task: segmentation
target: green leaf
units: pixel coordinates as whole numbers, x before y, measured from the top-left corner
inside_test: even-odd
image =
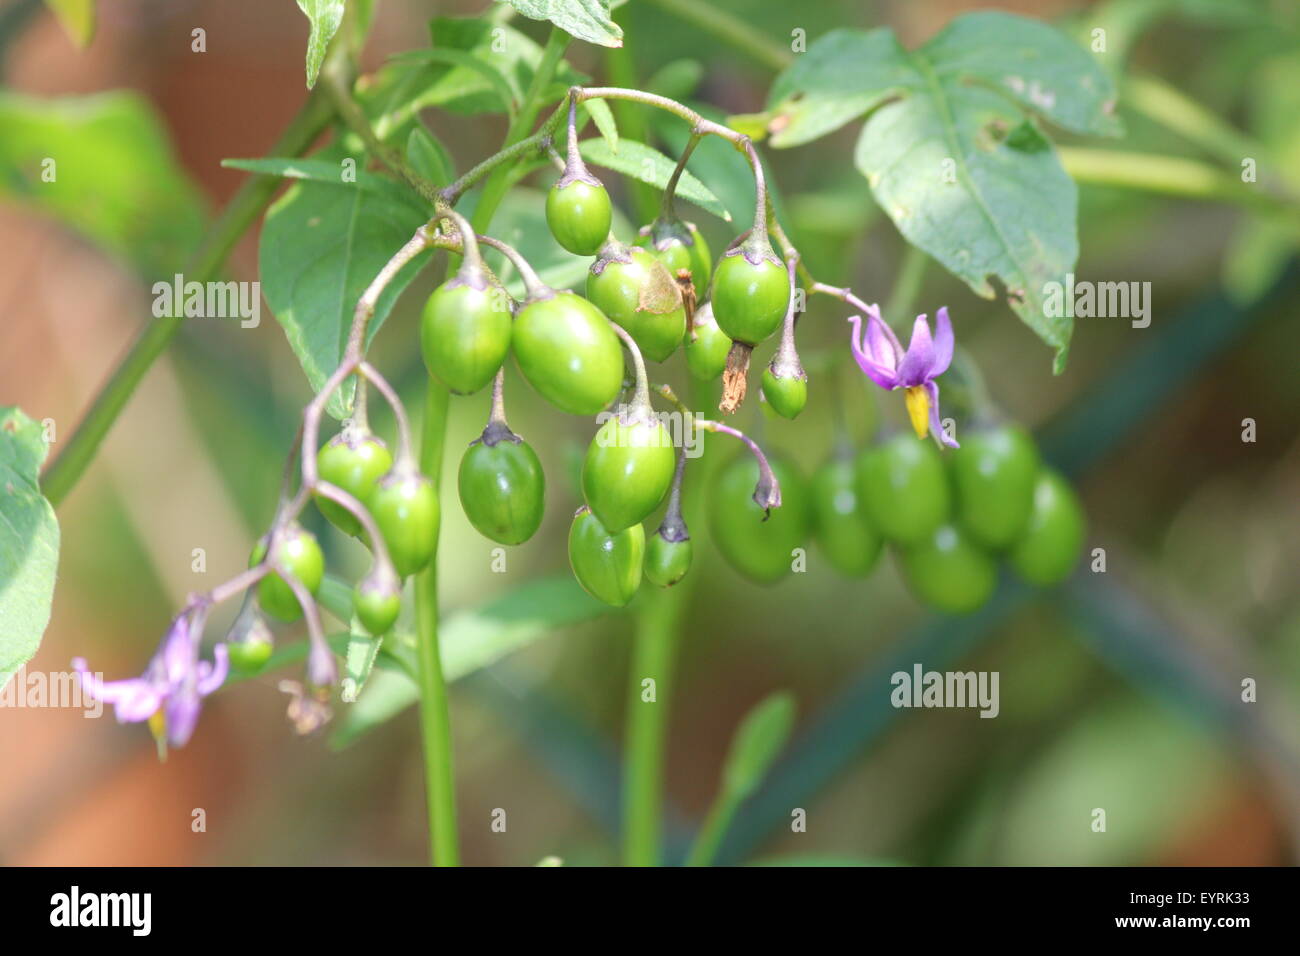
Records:
[[[52,507],[39,491],[38,475],[48,449],[43,427],[12,406],[0,408],[0,625],[0,690],[6,685],[15,672],[35,654],[50,617],[61,533]]]
[[[580,143],[580,152],[588,163],[611,169],[661,189],[666,186],[677,162],[649,146],[634,140],[622,139],[617,153],[613,152],[605,140],[589,139]],[[731,215],[712,191],[686,169],[679,180],[676,195],[727,221],[731,221]]]
[[[306,55],[306,84],[309,89],[314,87],[329,44],[341,25],[345,8],[345,0],[297,0],[297,4],[310,21],[310,30]]]
[[[314,392],[321,388],[340,362],[358,299],[388,260],[410,239],[427,218],[415,205],[370,192],[309,180],[294,184],[267,212],[259,247],[259,269],[264,295],[285,332]],[[402,292],[429,257],[427,252],[400,270],[379,298],[366,340],[372,339]],[[326,408],[335,418],[347,417],[356,385],[351,379],[332,395]]]
[[[69,36],[77,46],[84,49],[89,45],[94,36],[96,25],[96,0],[45,0],[46,4],[56,16]]]
[[[608,47],[622,47],[622,30],[610,17],[611,0],[502,0],[530,19],[548,21],[578,39],[591,43]]]
[[[513,118],[518,104],[517,92],[507,80],[496,64],[467,51],[443,48],[411,51],[393,58],[396,64],[448,64],[474,73],[487,82],[488,86],[495,92],[499,100],[500,109]]]
[[[137,93],[121,91],[81,97],[40,98],[0,92],[0,197],[26,203],[60,220],[134,266],[149,281],[176,273],[202,234],[207,213],[198,191],[181,170],[156,114]]]
[[[479,19],[435,18],[430,23],[431,43],[436,51],[463,52],[478,62],[478,66],[451,63],[451,58],[413,55],[395,58],[379,72],[374,90],[366,95],[377,103],[377,131],[401,125],[404,118],[424,108],[437,107],[466,116],[504,111],[499,83],[487,78],[484,68],[503,79],[510,92],[509,102],[521,102],[542,57],[542,48],[527,36],[507,25],[495,25]],[[585,81],[585,77],[562,60],[556,71],[557,99],[568,86]]]
[[[795,720],[795,700],[789,692],[777,692],[766,698],[748,712],[737,729],[723,770],[722,789],[727,798],[738,801],[747,797],[757,789],[773,763],[788,741]]]
[[[437,186],[445,187],[455,179],[455,166],[452,158],[444,145],[422,126],[416,126],[411,131],[408,137],[406,152],[407,161],[413,169],[427,180]]]
[[[991,277],[1000,281],[1017,315],[1056,351],[1056,371],[1064,367],[1073,321],[1047,308],[1047,282],[1062,282],[1077,260],[1076,188],[1034,119],[1040,118],[1077,133],[1110,134],[1118,132],[1112,83],[1090,55],[1065,35],[1044,24],[1003,13],[979,12],[959,17],[916,52],[904,51],[889,31],[834,31],[815,42],[775,84],[769,104],[769,127],[776,147],[808,142],[870,111],[855,150],[855,164],[868,180],[877,201],[909,242],[933,256],[985,299],[997,295]]]
[[[452,614],[443,624],[439,635],[445,679],[452,682],[483,668],[561,628],[590,620],[611,610],[585,593],[568,574],[528,582],[514,591],[479,608]],[[377,671],[355,705],[349,709],[331,742],[334,747],[345,747],[368,731],[398,715],[418,701],[418,690],[414,682],[398,670]]]
[[[605,101],[597,99],[583,101],[582,108],[588,112],[611,152],[617,154],[619,150],[619,135],[616,122],[611,109]]]
[[[261,174],[309,181],[346,189],[358,189],[396,203],[409,205],[417,212],[424,208],[420,199],[409,189],[384,176],[373,174],[361,168],[365,158],[343,157],[338,162],[320,159],[267,157],[248,159],[227,159],[222,161],[221,166]],[[344,165],[343,158],[353,160],[349,165]]]
[[[383,642],[381,638],[371,637],[354,619],[352,626],[345,655],[345,666],[342,695],[342,699],[346,702],[355,701],[369,678]]]

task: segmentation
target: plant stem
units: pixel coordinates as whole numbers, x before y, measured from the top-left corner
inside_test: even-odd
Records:
[[[458,866],[459,856],[449,699],[442,667],[438,629],[439,602],[437,584],[438,550],[436,546],[429,566],[417,576],[414,586],[417,612],[417,656],[419,664],[420,716],[425,768],[427,809],[432,862],[438,866]],[[448,390],[430,378],[427,387],[420,455],[421,470],[433,483],[436,490],[440,490],[449,401]],[[508,131],[504,149],[518,143],[531,126],[541,105],[541,98],[568,43],[568,35],[554,28],[517,118]],[[485,187],[474,216],[474,230],[485,232],[499,203],[509,186],[509,166],[505,163],[494,170]],[[452,255],[448,274],[454,272],[456,258]]]
[[[740,803],[724,791],[717,794],[691,847],[685,863],[689,867],[705,867],[711,865]]]
[[[749,24],[730,13],[698,0],[650,0],[658,7],[713,35],[772,70],[779,71],[790,65],[794,56],[786,47],[753,29]]]
[[[89,465],[98,448],[151,365],[166,348],[183,323],[183,314],[154,319],[140,332],[58,457],[47,467],[41,485],[46,498],[56,507],[65,499]],[[217,275],[234,244],[263,210],[282,181],[276,176],[256,175],[245,181],[209,229],[184,269],[186,280],[207,282]],[[328,124],[334,113],[325,91],[315,91],[267,154],[275,156],[296,156],[305,151]]]
[[[438,632],[437,547],[428,567],[417,576],[415,583],[417,618],[416,646],[420,695],[420,718],[424,760],[431,860],[435,866],[457,866],[459,862],[456,802],[449,701],[442,666]],[[449,397],[445,388],[430,379],[425,404],[420,470],[433,481],[436,489],[440,485]]]
[[[661,862],[665,740],[669,720],[674,661],[680,620],[685,594],[680,586],[664,590],[654,589],[645,593],[637,613],[633,653],[629,674],[623,791],[623,859],[627,866],[656,866]],[[643,701],[645,679],[654,680],[654,701]]]

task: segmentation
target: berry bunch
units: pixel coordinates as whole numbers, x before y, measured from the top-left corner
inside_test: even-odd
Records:
[[[321,711],[338,671],[314,602],[324,576],[323,550],[298,519],[312,500],[330,523],[370,548],[372,567],[353,587],[352,615],[375,638],[390,632],[400,613],[403,581],[430,565],[436,551],[441,511],[435,484],[418,468],[404,406],[365,355],[366,328],[391,278],[426,249],[443,249],[461,257],[457,272],[430,295],[421,315],[421,349],[430,377],[458,396],[493,387],[490,419],[458,463],[459,502],[473,527],[493,542],[515,546],[532,538],[542,521],[547,486],[538,454],[506,422],[504,395],[505,363],[512,353],[522,378],[546,401],[569,415],[606,416],[590,442],[581,469],[581,501],[567,536],[569,563],[581,587],[608,605],[626,605],[646,578],[659,587],[673,586],[690,571],[693,545],[681,508],[686,458],[652,404],[652,391],[679,409],[688,441],[699,430],[737,438],[749,452],[714,470],[707,499],[712,536],[727,561],[755,582],[772,583],[792,570],[792,553],[814,535],[830,564],[847,575],[868,574],[888,541],[917,597],[940,610],[957,613],[979,608],[993,591],[999,553],[1031,584],[1051,585],[1070,572],[1082,543],[1080,507],[1064,479],[1042,466],[1029,436],[1015,427],[984,428],[969,434],[961,447],[940,429],[938,382],[953,357],[953,328],[941,308],[934,334],[922,315],[906,352],[875,309],[845,290],[814,281],[772,212],[761,163],[749,138],[667,99],[633,90],[573,88],[566,102],[524,146],[546,151],[567,112],[567,159],[546,200],[546,219],[556,243],[574,254],[593,257],[583,295],[549,287],[520,253],[499,239],[478,235],[454,206],[469,185],[521,150],[505,149],[436,194],[434,215],[379,273],[358,302],[343,359],[305,410],[271,528],[253,549],[248,571],[191,602],[177,619],[188,666],[148,685],[159,700],[184,696],[184,732],[167,733],[182,744],[203,693],[220,683],[227,658],[235,669],[257,671],[271,658],[271,632],[262,613],[287,622],[305,617],[311,646],[307,669]],[[743,431],[692,413],[666,386],[651,388],[645,363],[667,361],[681,348],[690,375],[706,384],[721,378],[721,411],[733,413],[745,399],[752,349],[773,337],[779,340],[760,384],[767,408],[787,420],[799,415],[808,399],[808,379],[794,343],[805,292],[831,296],[869,317],[853,316],[852,354],[865,374],[884,390],[902,389],[918,439],[897,435],[851,459],[837,456],[806,481],[795,461],[768,455]],[[690,122],[693,134],[664,190],[661,213],[627,242],[612,234],[611,196],[587,167],[578,148],[577,106],[586,98],[624,98],[667,110]],[[754,223],[713,261],[701,231],[675,214],[674,193],[695,145],[706,134],[724,138],[746,157],[756,182]],[[245,609],[212,666],[198,660],[197,632],[210,604],[246,592]],[[338,434],[318,443],[324,405],[351,379],[357,381],[352,413]],[[397,422],[394,448],[368,428],[367,395],[371,386],[387,401]],[[497,250],[520,275],[525,293],[517,302],[485,262],[480,245]],[[643,523],[667,502],[662,521],[648,538]]]

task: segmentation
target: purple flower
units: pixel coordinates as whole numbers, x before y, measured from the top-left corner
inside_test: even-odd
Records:
[[[75,659],[72,666],[79,676],[84,692],[96,699],[113,704],[119,722],[148,721],[156,738],[165,739],[174,747],[182,747],[191,737],[199,715],[202,698],[212,693],[224,682],[228,672],[227,652],[224,643],[215,646],[213,663],[199,659],[199,647],[202,631],[202,612],[186,610],[175,619],[143,675],[137,678],[106,683],[88,671],[84,658]]]
[[[944,433],[939,414],[939,388],[934,380],[949,368],[953,355],[954,335],[946,307],[938,309],[933,338],[925,314],[919,315],[915,320],[911,340],[905,353],[894,331],[882,320],[878,306],[867,307],[868,321],[864,336],[861,326],[861,317],[853,314],[848,320],[853,326],[851,345],[855,359],[864,373],[878,386],[887,390],[904,389],[908,414],[918,437],[924,438],[927,430],[940,442],[950,447],[958,447],[958,443]]]

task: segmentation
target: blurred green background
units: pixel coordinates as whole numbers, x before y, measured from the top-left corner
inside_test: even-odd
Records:
[[[711,798],[736,721],[770,691],[789,688],[800,708],[795,740],[761,792],[746,804],[722,851],[725,863],[785,858],[930,864],[1292,864],[1300,847],[1300,543],[1300,394],[1295,215],[1082,184],[1078,277],[1152,282],[1155,313],[1147,330],[1117,319],[1079,319],[1069,370],[1053,378],[1050,353],[1003,305],[983,301],[933,263],[924,273],[915,312],[946,306],[1000,406],[1038,432],[1045,454],[1075,479],[1108,568],[1043,594],[1006,582],[988,608],[968,618],[932,618],[907,594],[889,558],[866,581],[841,579],[820,562],[766,590],[745,582],[716,556],[701,517],[669,739],[670,854],[674,860]],[[33,209],[11,183],[0,206],[0,398],[68,434],[130,337],[150,316],[146,276],[164,275],[243,177],[219,160],[262,155],[301,101],[306,21],[292,3],[136,1],[103,5],[96,42],[78,52],[39,3],[15,2],[0,11],[4,91],[42,98],[132,88],[152,103],[187,182],[140,170],[138,150],[117,154],[92,130],[61,148],[76,202],[52,215]],[[0,710],[0,859],[7,863],[416,864],[426,857],[418,731],[411,711],[342,747],[292,734],[278,677],[247,680],[211,698],[194,742],[159,765],[146,732],[68,710]],[[60,671],[78,654],[112,678],[139,672],[180,600],[235,573],[272,514],[283,458],[309,390],[279,328],[266,308],[259,329],[192,320],[139,390],[84,480],[59,511],[64,541],[52,625],[31,669]],[[578,865],[616,863],[618,766],[632,617],[614,612],[557,631],[453,687],[463,857],[470,864],[529,864],[551,854]],[[1194,158],[1234,175],[1251,149],[1270,188],[1300,196],[1300,18],[1290,2],[1012,2],[997,7],[1056,21],[1081,36],[1104,24],[1114,43],[1132,37],[1125,76],[1157,77],[1219,118],[1231,134],[1206,135],[1120,101],[1127,138],[1104,146]],[[675,3],[635,0],[619,11],[637,84],[737,114],[761,110],[774,72],[761,56],[724,45],[697,16],[715,8],[742,17],[764,44],[788,49],[791,31],[890,25],[912,46],[978,2]],[[850,161],[857,123],[809,148],[767,152],[785,224],[817,277],[888,302],[906,249]],[[541,532],[492,572],[492,551],[446,495],[439,570],[444,605],[468,610],[542,576],[568,574],[564,543],[590,424],[545,407],[512,372],[506,384],[511,426],[536,446],[548,471],[548,514]],[[830,454],[837,404],[861,445],[881,421],[903,423],[901,402],[883,401],[845,362],[818,372],[845,344],[844,308],[816,299],[800,327],[800,350],[812,375],[809,407],[795,424],[765,419],[751,400],[739,424],[810,472]],[[970,710],[895,711],[888,703],[890,673],[924,667],[1001,672],[1001,716],[982,721]],[[422,407],[417,315],[437,271],[429,268],[402,297],[371,352],[415,410]],[[365,66],[425,43],[430,15],[478,15],[484,3],[381,3]],[[464,169],[498,147],[505,121],[432,112],[424,117]],[[690,167],[735,211],[747,208],[753,180],[724,144],[707,143]],[[444,486],[487,416],[487,394],[453,401]],[[541,240],[540,196],[519,192],[492,231],[524,249]],[[350,579],[364,570],[363,554],[310,512],[334,570]],[[0,150],[58,114],[5,104]],[[157,200],[178,211],[160,234],[113,242]],[[575,42],[569,59],[600,81],[611,76],[601,51]],[[230,261],[233,278],[256,279],[256,235],[246,237]],[[655,116],[651,135],[670,153],[685,131]],[[644,221],[643,196],[615,189],[629,222]],[[733,227],[693,214],[719,251]],[[807,833],[790,833],[791,809],[807,810]],[[1258,703],[1241,703],[1242,679],[1258,682]],[[207,53],[190,52],[193,28],[206,29]],[[1090,830],[1094,807],[1106,809],[1107,833]],[[1257,421],[1258,441],[1241,441],[1243,418]],[[542,25],[516,18],[513,25],[541,41]],[[494,809],[508,811],[507,832],[491,832]],[[195,807],[206,811],[206,832],[191,829]]]

